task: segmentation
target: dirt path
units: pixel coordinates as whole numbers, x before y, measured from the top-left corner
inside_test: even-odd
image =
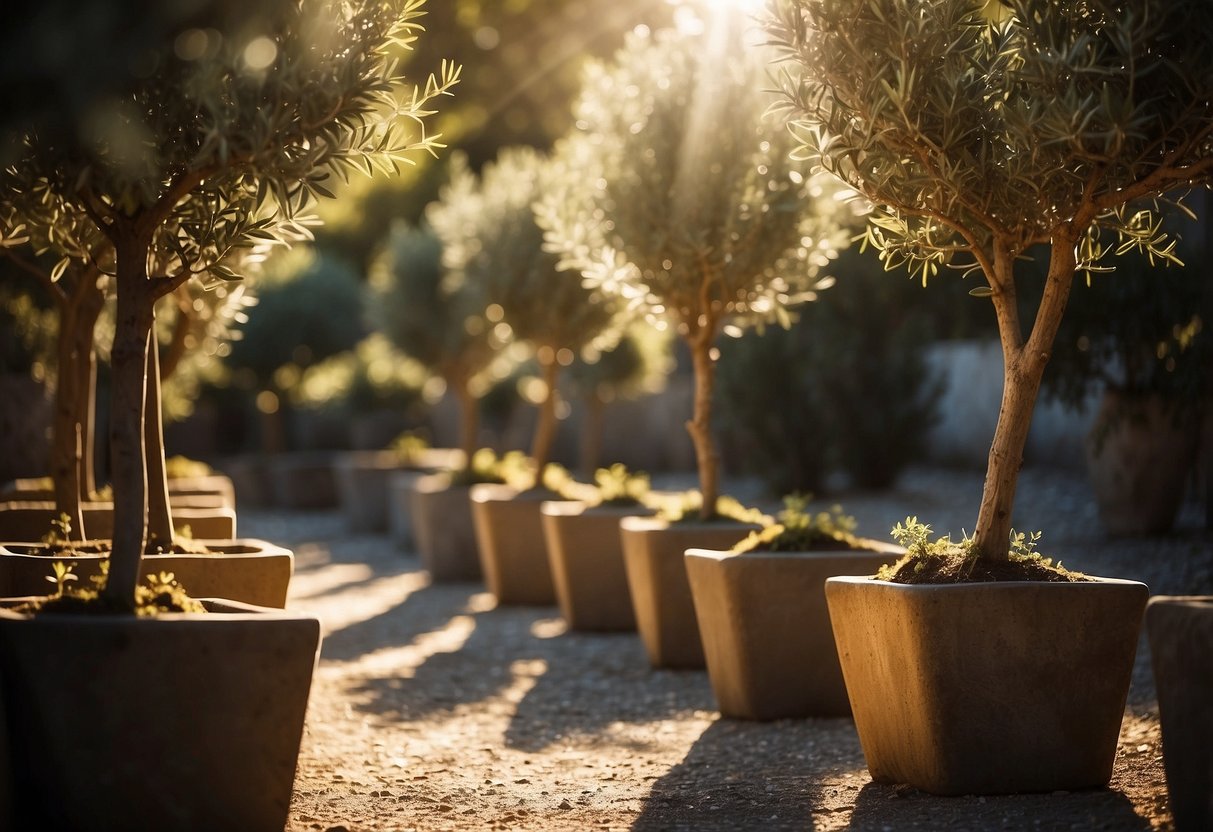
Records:
[[[554,608],[497,608],[479,585],[430,585],[415,556],[398,550],[385,538],[348,536],[338,513],[241,513],[242,532],[294,546],[298,559],[290,607],[320,616],[327,636],[313,690],[288,830],[590,830],[596,829],[763,830],[1132,830],[1171,829],[1148,658],[1139,658],[1111,788],[1068,794],[995,797],[939,798],[870,782],[851,720],[833,719],[755,723],[719,719],[705,673],[650,670],[637,636],[568,633]],[[1194,532],[1172,538],[1109,544],[1100,539],[1081,483],[1048,479],[1035,501],[1046,522],[1066,518],[1066,531],[1046,537],[1063,541],[1066,564],[1097,573],[1142,578],[1164,592],[1213,590],[1213,545]],[[919,515],[938,513],[940,526],[972,514],[973,474],[913,472],[896,494],[848,496],[845,506],[861,520],[860,532],[877,536],[912,505]]]

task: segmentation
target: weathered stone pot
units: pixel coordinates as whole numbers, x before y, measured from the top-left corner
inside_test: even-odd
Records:
[[[710,680],[722,716],[762,720],[789,718],[849,716],[850,706],[839,663],[824,592],[825,579],[838,575],[868,575],[905,554],[902,547],[867,539],[866,549],[793,552],[753,551],[741,554],[717,550],[693,549],[686,552],[686,564]]]
[[[212,551],[208,554],[177,554],[145,555],[142,559],[144,576],[170,571],[192,596],[220,598],[263,607],[284,608],[293,571],[293,555],[291,551],[263,540],[242,539],[217,541],[200,541]],[[86,584],[90,577],[99,573],[104,556],[93,553],[62,557],[37,554],[37,544],[0,543],[0,598],[47,594],[54,586],[46,580],[53,575],[52,564],[59,561],[72,565],[78,584]]]
[[[500,605],[554,605],[556,599],[543,531],[540,510],[542,503],[556,496],[553,492],[542,489],[520,491],[507,485],[479,484],[471,487],[470,500],[481,567],[487,589],[495,595]]]
[[[349,452],[336,458],[334,466],[339,503],[350,531],[358,533],[379,533],[388,531],[389,515],[389,479],[404,467],[398,454],[390,451]]]
[[[420,470],[398,470],[389,476],[387,490],[387,532],[400,549],[413,550],[417,547],[416,522],[414,518],[414,494],[418,481],[427,476],[432,476],[432,472]]]
[[[52,527],[52,522],[59,514],[53,501],[13,502],[0,504],[0,540],[31,542],[40,540]],[[178,532],[188,532],[191,537],[198,539],[233,539],[236,535],[236,514],[234,508],[217,506],[202,507],[186,505],[172,505],[173,525]],[[87,502],[83,507],[85,530],[90,539],[110,538],[113,534],[113,504],[109,502]]]
[[[627,578],[637,624],[651,667],[704,669],[705,659],[685,564],[685,551],[694,548],[728,549],[758,527],[729,520],[706,522],[685,521],[672,524],[663,519],[646,517],[627,517],[619,522]]]
[[[291,509],[325,509],[338,507],[338,496],[333,453],[321,451],[300,451],[269,455],[265,461],[272,502],[277,507]]]
[[[1196,418],[1176,412],[1175,406],[1158,396],[1130,396],[1109,389],[1105,396],[1086,441],[1086,457],[1089,476],[1104,528],[1112,535],[1135,535],[1163,533],[1172,528],[1183,498],[1188,473],[1195,461],[1200,426]]]
[[[954,795],[1072,790],[1106,785],[1111,775],[1148,588],[1142,583],[1109,579],[1078,583],[1008,582],[937,585],[905,585],[858,577],[832,577],[826,581],[826,595],[840,660],[861,744],[873,781],[907,784],[933,794]]]
[[[1156,596],[1150,600],[1146,614],[1147,628],[1158,697],[1166,775],[1172,812],[1178,832],[1205,832],[1213,828],[1213,596],[1193,597]]]
[[[415,480],[411,495],[411,505],[416,548],[433,582],[479,582],[482,575],[470,500],[471,486],[452,485],[450,474],[440,473],[425,476]]]
[[[220,829],[281,832],[287,819],[308,696],[320,640],[319,620],[226,603],[210,604],[220,612],[143,617],[110,615],[44,615],[31,618],[0,609],[0,703],[4,716],[0,738],[0,793],[8,790],[9,806],[0,805],[0,828],[116,831],[148,828],[189,832]]]
[[[640,506],[590,506],[578,501],[551,501],[542,504],[541,511],[543,528],[557,602],[570,629],[592,631],[635,631],[635,615],[624,565],[619,525],[624,516],[652,516],[653,511]]]
[[[221,474],[213,474],[203,476],[168,478],[170,505],[186,507],[220,507],[235,508],[235,492],[231,478]],[[47,477],[14,480],[0,489],[0,502],[20,501],[26,502],[54,501],[54,491],[47,486]]]

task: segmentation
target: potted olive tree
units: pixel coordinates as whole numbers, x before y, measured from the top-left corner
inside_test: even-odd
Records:
[[[557,255],[544,249],[543,231],[538,224],[532,206],[564,172],[532,148],[507,148],[475,178],[468,169],[455,168],[443,210],[431,211],[429,218],[444,245],[444,259],[455,280],[484,285],[487,319],[506,336],[528,348],[540,370],[532,399],[538,411],[530,452],[534,470],[533,487],[520,490],[508,485],[482,484],[472,488],[471,497],[477,540],[486,583],[501,603],[549,604],[555,602],[540,517],[540,503],[556,495],[543,487],[558,424],[558,376],[583,350],[604,346],[613,339],[616,307],[610,298],[557,269]]]
[[[560,147],[571,175],[539,205],[551,248],[561,253],[565,266],[579,270],[587,284],[617,295],[634,313],[676,333],[689,348],[695,379],[694,410],[687,427],[695,448],[701,497],[698,510],[674,525],[663,518],[628,518],[621,523],[629,580],[639,629],[654,667],[703,667],[703,655],[682,554],[689,547],[729,548],[752,528],[718,515],[719,463],[711,419],[718,337],[764,321],[790,322],[788,307],[813,298],[821,270],[847,240],[833,183],[812,176],[808,165],[790,159],[793,137],[783,128],[761,118],[770,98],[762,90],[763,58],[745,50],[738,35],[723,20],[700,35],[635,32],[612,64],[591,65],[577,109],[577,128]]]
[[[370,272],[370,318],[400,350],[423,365],[441,383],[456,406],[458,464],[450,466],[453,470],[417,477],[412,474],[394,476],[390,483],[394,515],[410,514],[413,541],[433,581],[472,581],[481,579],[469,499],[472,459],[479,445],[479,399],[494,379],[506,376],[514,361],[501,332],[485,317],[486,287],[482,282],[458,280],[442,266],[443,243],[428,225],[419,227],[395,226]],[[448,188],[429,210],[442,223],[443,212],[456,211],[459,200]],[[470,182],[460,173],[451,187],[458,191]]]
[[[146,539],[148,463],[143,452],[148,355],[156,299],[198,275],[226,281],[237,277],[218,264],[227,251],[266,237],[284,241],[333,172],[364,167],[391,171],[412,152],[434,148],[434,139],[412,133],[432,100],[458,80],[453,67],[418,90],[407,88],[388,52],[417,33],[421,3],[304,2],[218,8],[196,27],[175,34],[146,56],[154,71],[131,79],[127,93],[101,105],[107,119],[81,121],[78,131],[29,128],[20,158],[0,174],[0,200],[32,188],[46,194],[44,210],[23,219],[29,224],[54,222],[57,214],[84,212],[113,247],[118,303],[114,344],[111,434],[115,527],[107,577],[89,606],[96,614],[0,612],[0,672],[9,758],[5,784],[14,801],[12,826],[108,829],[137,828],[154,816],[160,826],[185,829],[230,828],[280,830],[285,822],[319,634],[317,619],[281,614],[136,614]],[[88,743],[64,713],[88,713]]]
[[[1079,7],[1012,0],[991,9],[978,0],[919,3],[906,0],[777,0],[770,5],[765,29],[788,63],[780,78],[782,114],[803,143],[798,155],[811,158],[876,205],[867,236],[890,269],[905,264],[925,281],[946,267],[978,279],[973,294],[991,298],[1005,360],[1003,397],[973,536],[960,543],[929,540],[926,528],[914,521],[898,531],[912,556],[880,579],[836,578],[826,582],[831,618],[860,738],[872,777],[950,794],[1068,789],[1106,784],[1110,778],[1147,588],[1139,583],[1066,575],[1034,553],[1035,536],[1011,535],[1014,494],[1038,387],[1077,273],[1106,267],[1109,253],[1137,248],[1167,260],[1173,252],[1147,201],[1210,178],[1210,77],[1204,67],[1213,6],[1148,2],[1129,6],[1097,0]],[[1041,300],[1026,324],[1017,302],[1018,261],[1035,245],[1045,246],[1048,262]]]

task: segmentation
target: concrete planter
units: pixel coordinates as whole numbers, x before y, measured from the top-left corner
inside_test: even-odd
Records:
[[[1152,663],[1157,688],[1163,740],[1164,760],[1171,807],[1178,832],[1202,832],[1213,829],[1213,596],[1193,597],[1156,596],[1150,600],[1146,615]]]
[[[749,552],[739,555],[727,551],[692,549],[686,552],[686,565],[711,684],[723,717],[764,720],[786,718],[849,716],[851,711],[839,663],[824,592],[825,579],[839,575],[868,575],[904,554],[904,548],[871,540],[864,542],[870,549],[799,552]]]
[[[143,574],[147,575],[171,572],[193,597],[221,598],[263,607],[284,608],[294,565],[291,551],[262,540],[246,539],[241,540],[202,541],[213,551],[209,554],[180,554],[146,555],[143,559]],[[104,556],[95,554],[61,557],[36,554],[34,544],[0,544],[0,598],[47,594],[54,586],[45,579],[53,574],[52,564],[59,561],[72,565],[80,585],[99,572]]]
[[[0,737],[0,795],[8,791],[8,806],[0,800],[0,829],[86,829],[98,832],[150,828],[187,832],[221,829],[280,832],[286,823],[311,680],[320,642],[319,620],[227,604],[225,614],[168,614],[155,617],[58,615],[28,617],[0,609],[0,696],[6,738]]]
[[[541,509],[543,528],[557,600],[570,629],[593,631],[635,631],[635,616],[624,564],[619,525],[623,518],[633,516],[651,516],[653,512],[641,506],[591,506],[575,501],[553,501],[543,503]]]
[[[52,521],[59,516],[53,501],[32,502],[11,502],[0,505],[0,540],[29,542],[38,541],[50,530]],[[214,540],[233,539],[236,535],[236,514],[234,508],[217,506],[203,507],[174,504],[172,508],[174,528],[179,532],[187,530],[192,538]],[[113,536],[113,504],[109,502],[84,503],[83,511],[86,532],[91,539],[107,539]]]
[[[1079,583],[1006,582],[939,585],[905,585],[855,577],[832,577],[826,581],[826,596],[842,669],[869,772],[875,781],[907,784],[934,794],[953,795],[1072,790],[1106,785],[1111,775],[1148,588],[1142,583],[1108,579]]]
[[[410,503],[416,547],[432,581],[437,583],[458,582],[480,582],[482,575],[470,500],[471,486],[453,486],[448,474],[432,474],[417,479],[413,484]]]
[[[669,523],[659,518],[629,517],[619,522],[627,578],[637,624],[651,667],[704,669],[705,659],[685,564],[685,551],[694,548],[728,549],[758,527],[731,521]]]
[[[271,504],[281,508],[294,509],[326,509],[338,507],[338,494],[333,453],[320,451],[300,451],[270,455],[266,460],[267,477],[270,486]]]
[[[417,470],[399,470],[389,475],[387,499],[388,503],[387,520],[387,530],[392,540],[402,549],[412,550],[417,547],[416,521],[414,517],[414,494],[418,482],[424,477],[432,476],[432,472]]]
[[[235,494],[232,479],[219,473],[204,476],[168,478],[170,505],[185,507],[220,507],[235,508]],[[13,481],[0,488],[0,501],[44,502],[54,500],[54,491],[44,485],[47,478],[26,478]]]
[[[393,475],[405,469],[398,455],[389,451],[350,452],[339,456],[333,464],[340,506],[350,531],[357,533],[382,533],[388,530],[390,511],[389,483]]]
[[[556,599],[539,510],[543,502],[556,496],[551,492],[537,489],[523,492],[506,485],[479,484],[472,487],[470,493],[473,521],[483,575],[488,590],[496,596],[499,604],[536,605],[554,605]]]
[[[1109,389],[1105,396],[1086,441],[1086,457],[1089,476],[1104,528],[1112,535],[1134,535],[1164,533],[1172,528],[1183,498],[1188,473],[1196,458],[1200,426],[1197,419],[1176,414],[1176,405],[1159,396],[1130,396]]]

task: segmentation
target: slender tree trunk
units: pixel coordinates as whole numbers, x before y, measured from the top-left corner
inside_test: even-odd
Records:
[[[133,608],[145,545],[147,501],[143,435],[147,357],[152,332],[154,299],[148,281],[146,260],[149,241],[127,229],[120,229],[115,232],[118,298],[115,334],[111,357],[113,379],[110,422],[111,470],[114,504],[114,538],[105,597],[116,605]]]
[[[97,491],[95,447],[95,419],[97,380],[97,359],[95,345],[95,332],[97,323],[105,301],[104,291],[93,280],[88,288],[78,321],[76,353],[78,357],[79,412],[78,417],[81,442],[81,456],[79,482],[81,499],[90,500]]]
[[[170,550],[174,540],[174,535],[163,442],[163,426],[161,402],[161,377],[158,346],[153,334],[147,358],[147,373],[144,424],[144,449],[146,464],[148,495],[148,551]]]
[[[685,424],[694,445],[696,455],[700,488],[703,500],[700,512],[701,519],[711,519],[716,513],[716,504],[719,494],[719,456],[713,440],[711,429],[711,415],[715,378],[715,366],[711,354],[714,328],[705,326],[696,330],[688,340],[691,351],[694,381],[694,399],[693,418]]]
[[[597,393],[591,393],[584,398],[585,416],[582,428],[580,447],[580,466],[583,476],[589,479],[600,466],[606,404]]]
[[[551,356],[539,360],[543,380],[547,390],[545,398],[539,406],[537,423],[532,445],[531,454],[536,466],[537,487],[542,485],[543,475],[550,458],[557,425],[557,395],[556,384],[560,368],[555,356],[555,350],[547,350],[542,353],[551,352]]]
[[[459,436],[459,445],[465,456],[465,465],[470,466],[472,457],[477,449],[479,426],[479,419],[478,402],[468,389],[466,380],[459,379],[455,386],[455,395],[460,409],[459,420],[460,425]]]
[[[993,298],[999,325],[1004,358],[1004,386],[999,416],[990,452],[974,539],[981,557],[997,560],[1007,560],[1016,486],[1041,380],[1068,298],[1076,266],[1073,240],[1054,240],[1046,286],[1030,337],[1023,343],[1016,309],[1011,256],[996,258],[996,269],[1002,272]]]
[[[82,456],[82,440],[79,417],[82,408],[80,383],[82,357],[78,351],[77,331],[80,324],[79,314],[81,295],[74,289],[60,306],[57,352],[58,375],[55,394],[51,449],[51,476],[56,512],[67,516],[70,524],[69,538],[77,541],[85,539],[86,532],[84,524],[80,476]]]
[[[176,307],[176,316],[170,341],[165,353],[161,358],[158,378],[163,381],[171,377],[176,370],[186,351],[186,345],[193,321],[193,312],[190,299],[186,287],[181,287],[173,295],[174,303]]]

